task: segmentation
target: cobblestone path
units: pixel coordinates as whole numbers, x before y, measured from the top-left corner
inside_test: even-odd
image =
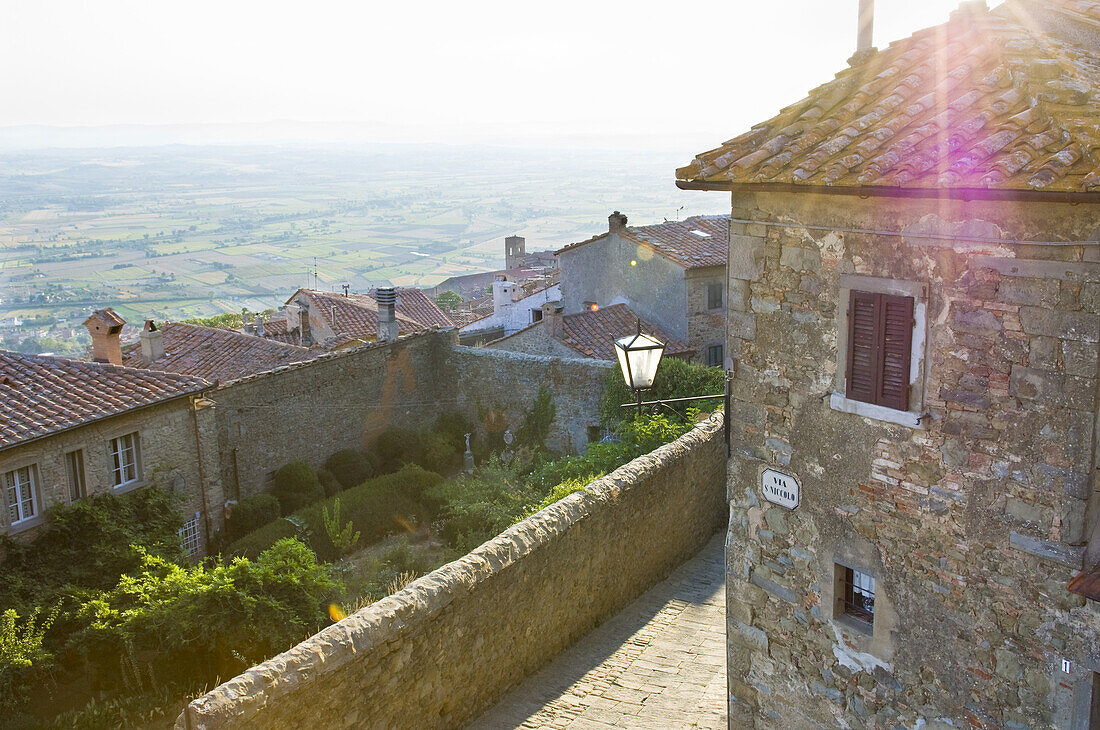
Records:
[[[697,556],[584,638],[514,690],[509,696],[469,726],[469,730],[498,730],[520,728],[547,728],[575,730],[607,730],[611,728],[657,728],[664,730],[687,728],[726,730],[725,630],[723,532],[718,533]]]

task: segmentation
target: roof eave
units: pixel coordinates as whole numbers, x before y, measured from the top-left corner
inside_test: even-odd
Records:
[[[783,183],[741,183],[726,181],[689,180],[676,180],[676,186],[684,190],[720,191],[752,193],[795,193],[857,196],[863,198],[880,197],[924,199],[947,199],[967,201],[994,201],[1082,203],[1100,204],[1100,191],[1087,192],[982,188],[910,188],[886,186],[832,186]]]

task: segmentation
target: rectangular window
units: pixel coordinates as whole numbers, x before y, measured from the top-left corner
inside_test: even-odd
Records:
[[[534,323],[541,321],[543,318],[543,313],[542,309],[531,309],[531,322]]]
[[[836,564],[836,583],[834,591],[836,596],[837,617],[844,616],[855,620],[866,626],[868,631],[873,624],[875,592],[875,578],[870,574],[845,566]]]
[[[848,342],[846,391],[847,398],[903,411],[909,408],[909,379],[914,317],[914,297],[851,290],[848,314],[849,337]]]
[[[15,525],[35,517],[39,513],[38,504],[35,471],[35,466],[27,466],[12,471],[6,472],[4,476],[4,483],[5,495],[9,513],[9,525]]]
[[[138,433],[135,432],[110,440],[111,465],[114,487],[118,487],[126,485],[137,480],[140,474],[140,450]]]
[[[724,349],[723,345],[719,344],[710,346],[707,349],[707,365],[711,367],[723,367]]]
[[[723,285],[720,283],[707,285],[707,297],[708,309],[719,309],[723,307]]]
[[[65,454],[65,461],[71,502],[75,502],[87,496],[83,453],[80,449]]]

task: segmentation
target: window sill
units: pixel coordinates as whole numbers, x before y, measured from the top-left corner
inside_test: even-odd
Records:
[[[112,492],[118,494],[126,493],[145,486],[145,481],[141,479],[137,479],[112,487]]]
[[[920,420],[921,414],[915,411],[901,411],[874,404],[849,399],[838,393],[830,393],[830,408],[834,410],[917,429],[925,429]]]
[[[5,529],[6,534],[16,534],[33,528],[41,525],[45,522],[45,518],[41,516],[37,516],[15,524],[10,524]]]
[[[837,623],[848,629],[867,637],[873,637],[873,624],[867,622],[856,618],[847,614],[841,614],[833,618]]]

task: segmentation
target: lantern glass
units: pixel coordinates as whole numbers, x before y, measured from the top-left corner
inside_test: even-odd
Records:
[[[615,344],[618,361],[627,387],[633,390],[646,390],[652,388],[658,366],[663,354],[664,344],[649,335],[639,333],[616,340]]]

